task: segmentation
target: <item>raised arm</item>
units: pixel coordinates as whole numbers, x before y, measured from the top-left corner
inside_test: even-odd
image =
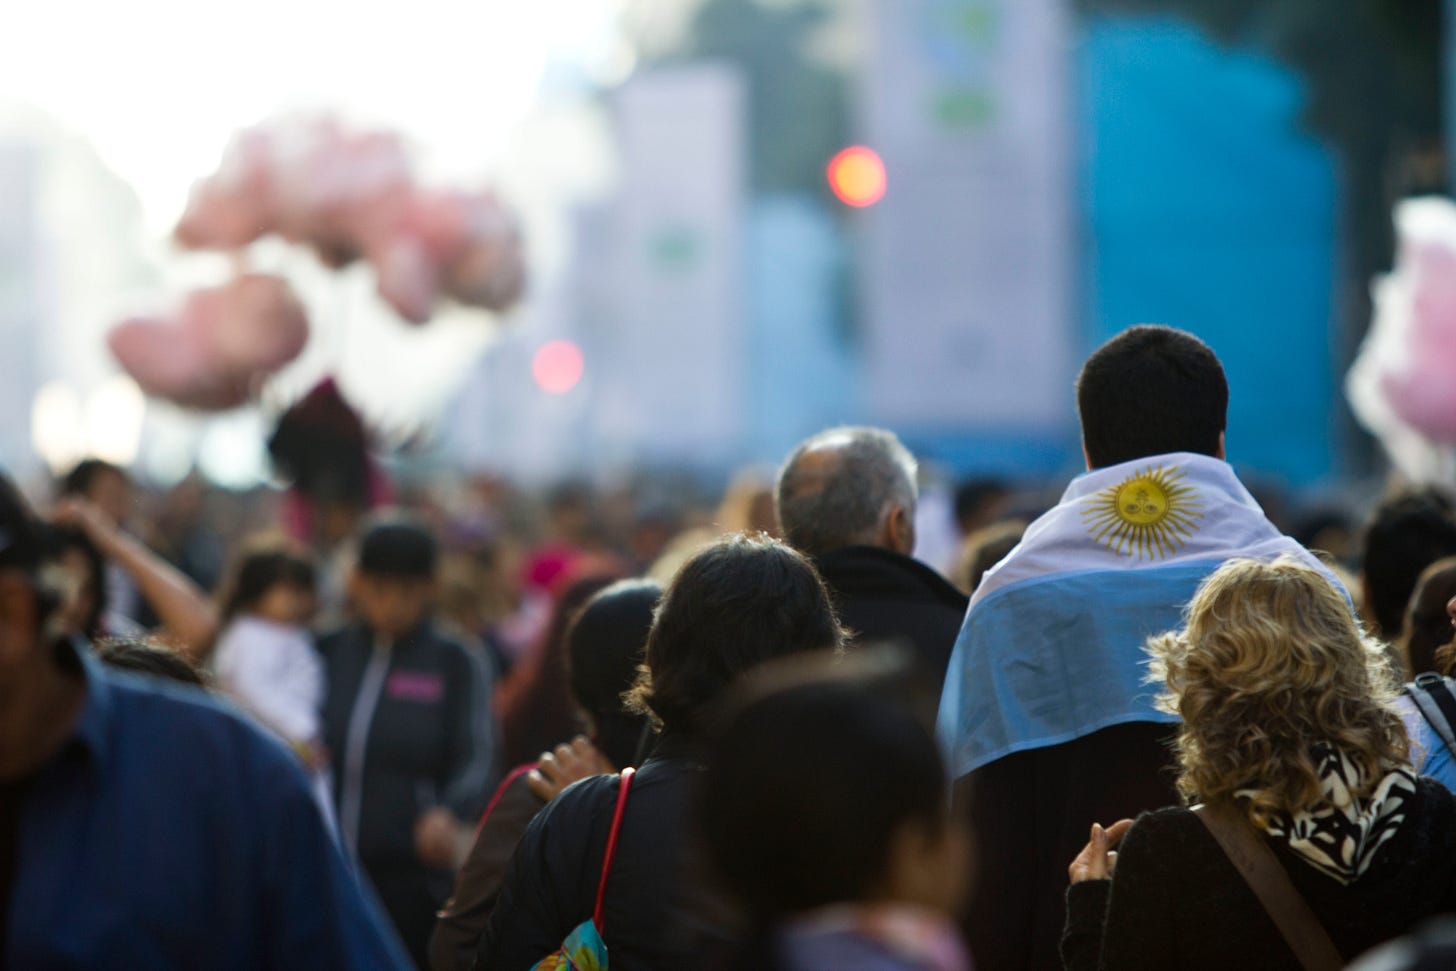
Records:
[[[135,583],[140,593],[161,621],[163,635],[194,662],[203,661],[217,633],[217,612],[207,595],[193,582],[140,542],[124,532],[91,502],[71,496],[61,501],[53,512],[53,519],[59,524],[81,529],[105,558],[121,567]]]

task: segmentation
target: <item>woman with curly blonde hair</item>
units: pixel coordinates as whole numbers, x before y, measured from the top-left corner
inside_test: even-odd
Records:
[[[1232,807],[1240,825],[1251,826],[1346,961],[1428,917],[1456,909],[1456,796],[1410,770],[1405,726],[1390,706],[1399,686],[1380,645],[1364,636],[1348,603],[1320,572],[1285,556],[1272,563],[1234,559],[1211,574],[1188,606],[1186,629],[1150,640],[1152,678],[1166,685],[1158,704],[1184,720],[1178,738],[1179,788],[1188,802]],[[1202,818],[1190,808],[1166,808],[1104,828],[1094,824],[1090,843],[1072,864],[1063,955],[1068,970],[1151,968],[1299,968],[1300,961]]]

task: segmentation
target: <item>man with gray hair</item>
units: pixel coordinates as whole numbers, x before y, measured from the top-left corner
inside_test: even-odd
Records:
[[[780,468],[775,491],[776,512],[786,541],[812,558],[834,595],[842,619],[860,642],[900,641],[913,648],[932,688],[939,690],[967,605],[967,599],[931,568],[911,557],[915,543],[914,519],[918,495],[916,460],[892,432],[872,427],[839,427],[820,432],[798,445]]]

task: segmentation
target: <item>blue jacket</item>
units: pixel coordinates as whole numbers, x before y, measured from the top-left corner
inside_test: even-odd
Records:
[[[404,968],[408,962],[371,897],[362,889],[326,828],[300,764],[281,745],[199,692],[105,669],[79,653],[64,660],[78,664],[86,683],[86,702],[72,737],[32,780],[21,803],[4,965],[16,968],[292,968]]]

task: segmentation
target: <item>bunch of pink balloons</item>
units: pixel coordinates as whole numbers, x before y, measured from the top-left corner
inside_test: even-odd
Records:
[[[1374,319],[1345,384],[1354,413],[1380,440],[1405,475],[1420,482],[1445,477],[1451,470],[1452,449],[1456,446],[1456,204],[1446,198],[1426,197],[1400,202],[1394,213],[1398,244],[1393,272],[1376,279],[1373,286]]]
[[[237,252],[269,234],[313,250],[324,264],[336,269],[362,259],[371,265],[380,297],[410,324],[428,323],[442,298],[499,312],[517,302],[524,287],[525,269],[518,223],[491,192],[432,188],[418,183],[402,140],[388,132],[351,130],[330,117],[266,123],[235,134],[217,171],[196,184],[174,234],[178,243],[189,249]],[[224,286],[193,293],[173,315],[131,318],[114,329],[108,341],[116,358],[146,392],[193,409],[219,410],[245,403],[262,380],[301,354],[309,333],[306,316],[285,280],[260,274],[244,274]]]

